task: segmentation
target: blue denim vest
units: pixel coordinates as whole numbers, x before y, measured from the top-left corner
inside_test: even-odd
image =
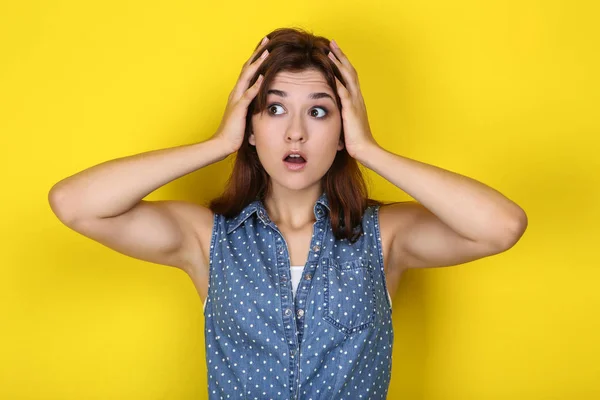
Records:
[[[205,346],[209,399],[315,399],[386,399],[391,374],[393,335],[391,303],[385,280],[378,214],[379,206],[368,206],[362,221],[363,233],[353,245],[346,239],[336,240],[331,229],[328,200],[324,192],[314,205],[315,221],[307,262],[294,300],[292,291],[289,252],[284,237],[268,216],[263,203],[259,199],[252,202],[232,219],[215,213],[211,245],[208,297],[205,306]]]

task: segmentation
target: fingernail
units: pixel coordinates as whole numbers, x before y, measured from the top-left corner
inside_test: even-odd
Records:
[[[330,43],[331,43],[332,47],[336,48],[340,48],[339,47],[335,40],[332,39]]]
[[[261,53],[261,58],[266,58],[268,54],[268,50],[264,50],[262,54]]]
[[[261,42],[261,45],[263,45],[267,42],[268,38],[265,36]]]

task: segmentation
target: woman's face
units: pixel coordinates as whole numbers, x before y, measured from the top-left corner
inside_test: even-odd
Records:
[[[342,123],[340,112],[336,106],[334,93],[327,83],[322,73],[317,70],[312,69],[299,72],[281,72],[277,74],[269,88],[266,108],[252,117],[253,131],[249,138],[249,143],[255,146],[260,161],[274,183],[292,189],[302,189],[319,182],[329,169],[338,151],[343,149],[341,134]],[[301,152],[306,160],[301,169],[292,169],[298,165],[283,161],[287,153],[294,150]]]

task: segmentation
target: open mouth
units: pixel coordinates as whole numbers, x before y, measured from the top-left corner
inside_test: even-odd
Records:
[[[299,164],[305,163],[306,161],[302,156],[298,155],[289,155],[283,160],[290,163]]]
[[[306,161],[302,156],[298,155],[290,155],[283,159],[283,161],[287,168],[291,170],[298,170],[303,169],[306,164]]]

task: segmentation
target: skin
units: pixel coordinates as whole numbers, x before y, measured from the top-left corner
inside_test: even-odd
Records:
[[[340,71],[346,83],[345,87],[336,77],[336,90],[342,102],[341,118],[344,129],[344,143],[350,156],[374,171],[417,200],[382,206],[380,210],[381,236],[384,258],[384,268],[390,294],[394,295],[403,271],[407,269],[457,265],[506,251],[514,245],[524,233],[528,218],[519,206],[489,186],[468,177],[392,153],[381,147],[373,137],[368,120],[365,103],[361,92],[357,72],[339,46],[332,39],[328,56]],[[261,161],[273,179],[273,192],[265,203],[270,216],[281,224],[284,236],[295,227],[301,227],[298,231],[297,249],[290,249],[296,260],[292,259],[292,264],[303,265],[306,259],[305,250],[309,244],[310,229],[301,230],[304,223],[309,227],[313,220],[312,207],[321,190],[317,183],[331,164],[334,144],[340,140],[325,133],[321,150],[314,146],[314,133],[318,129],[305,114],[306,108],[302,107],[303,84],[311,80],[289,74],[277,84],[296,88],[299,93],[289,98],[288,114],[276,124],[268,121],[261,125],[262,119],[256,120],[256,136],[251,139],[256,145]],[[308,149],[323,152],[324,157],[317,166],[306,174],[287,179],[284,168],[276,168],[282,157],[280,150],[281,142],[292,144],[295,139],[300,145],[304,139]],[[332,135],[340,130],[332,127]]]
[[[313,205],[322,192],[321,179],[326,174],[333,162],[337,152],[344,148],[341,136],[342,121],[340,112],[334,101],[335,95],[320,71],[312,69],[299,72],[280,72],[274,79],[270,88],[286,92],[285,98],[273,93],[268,94],[266,109],[252,117],[253,133],[249,138],[249,143],[255,146],[261,163],[271,178],[271,192],[266,196],[265,205],[270,217],[278,226],[294,230],[303,228],[314,221]],[[307,162],[302,171],[290,171],[281,160],[289,150],[298,150],[304,152]],[[315,100],[309,98],[310,93],[326,93],[331,96]]]
[[[402,272],[407,269],[459,265],[508,250],[517,243],[527,227],[527,217],[523,209],[494,189],[471,178],[391,152],[380,146],[373,138],[356,71],[342,50],[331,40],[329,57],[338,68],[347,84],[343,86],[336,78],[336,90],[342,105],[341,112],[330,99],[309,100],[308,95],[314,92],[334,93],[317,70],[279,74],[270,88],[288,92],[286,98],[270,95],[267,109],[252,118],[254,134],[249,138],[272,181],[272,189],[265,199],[266,210],[286,239],[292,265],[305,265],[314,221],[313,207],[321,192],[320,181],[334,160],[336,153],[345,147],[348,154],[416,200],[386,205],[380,208],[380,223],[385,275],[389,292],[394,297]],[[230,96],[223,121],[214,138],[201,143],[149,152],[96,165],[57,183],[49,194],[49,202],[56,215],[72,229],[121,253],[146,261],[182,268],[191,278],[203,302],[207,296],[210,246],[214,213],[209,208],[187,201],[146,201],[143,197],[171,180],[222,159],[238,149],[244,138],[246,108],[258,91],[260,80],[248,87],[251,78],[267,55],[251,62],[264,47],[259,46],[243,68],[240,78]],[[288,171],[282,160],[287,150],[303,150],[309,162],[302,171]],[[327,118],[319,119],[325,111],[317,106],[327,107]]]

